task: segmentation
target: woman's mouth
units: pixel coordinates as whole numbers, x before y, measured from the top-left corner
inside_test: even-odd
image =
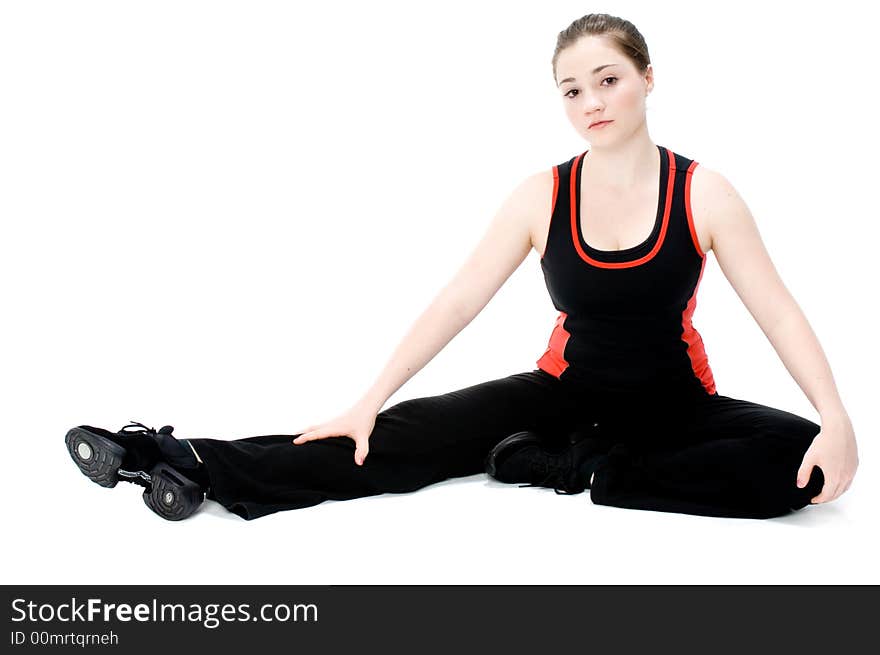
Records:
[[[588,129],[598,129],[603,127],[609,124],[614,121],[608,120],[610,121],[602,121],[594,124],[589,127]]]

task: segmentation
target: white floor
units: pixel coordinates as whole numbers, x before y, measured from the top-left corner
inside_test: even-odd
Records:
[[[15,500],[6,504],[7,529],[2,562],[3,583],[222,584],[424,584],[763,583],[880,583],[876,562],[875,509],[856,485],[839,500],[771,520],[722,519],[594,506],[586,494],[567,496],[549,490],[500,484],[482,475],[446,481],[408,494],[394,494],[337,502],[271,515],[247,523],[210,500],[186,522],[166,522],[148,510],[141,500],[141,488],[124,482],[109,490],[88,481],[74,466],[59,440],[45,457],[41,481],[28,481],[21,466],[6,469],[16,476]]]

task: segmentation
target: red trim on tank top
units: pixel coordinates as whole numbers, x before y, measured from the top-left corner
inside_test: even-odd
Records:
[[[688,227],[696,250],[700,257],[704,257],[705,255],[700,246],[693,218],[691,203],[691,191],[690,191],[693,172],[699,163],[692,161],[686,173],[686,177],[684,190],[685,198],[685,205]]]
[[[571,365],[564,359],[564,351],[567,343],[570,337],[570,333],[564,328],[563,324],[568,315],[566,312],[560,312],[557,318],[549,340],[548,348],[537,362],[537,367],[558,378]]]
[[[707,394],[713,395],[716,391],[714,379],[702,339],[692,323],[692,317],[696,307],[697,291],[705,269],[707,258],[703,257],[699,276],[693,292],[682,315],[682,323],[683,329],[682,340],[687,343],[687,354],[691,362],[691,367],[695,375],[700,381]]]
[[[622,262],[603,262],[590,257],[580,245],[577,209],[577,194],[576,183],[579,175],[581,159],[590,151],[584,152],[577,156],[570,174],[570,215],[572,243],[582,259],[588,263],[597,267],[613,269],[634,267],[650,261],[659,251],[663,244],[668,227],[676,172],[675,158],[669,148],[664,147],[668,158],[667,187],[665,195],[665,203],[660,233],[654,246],[648,253],[638,259]]]
[[[550,217],[550,225],[552,225],[553,216],[555,212],[559,186],[559,178],[558,165],[554,165],[552,168],[553,180],[553,186]],[[546,240],[543,253],[540,256],[540,261],[543,262],[549,243],[551,230],[549,228],[546,232]]]

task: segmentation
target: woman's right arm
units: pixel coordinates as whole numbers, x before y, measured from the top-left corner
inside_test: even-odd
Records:
[[[481,240],[453,278],[420,315],[391,355],[383,370],[369,390],[349,409],[330,421],[305,428],[292,442],[298,444],[334,436],[349,436],[355,443],[355,462],[362,466],[369,451],[369,440],[378,414],[387,399],[420,370],[467,325],[474,319],[527,256],[533,243],[532,230],[542,215],[546,217],[551,210],[553,180],[551,171],[531,175],[523,181],[502,204]]]
[[[526,258],[533,244],[532,231],[542,212],[549,215],[553,182],[552,171],[544,171],[530,176],[520,183],[505,200],[491,221],[482,238],[452,279],[417,319],[391,355],[382,372],[359,402],[379,412],[387,399],[419,371],[477,316],[511,275]]]

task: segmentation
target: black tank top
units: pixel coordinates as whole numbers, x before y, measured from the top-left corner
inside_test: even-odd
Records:
[[[692,324],[698,288],[706,262],[695,231],[690,204],[690,181],[697,163],[658,145],[661,160],[658,209],[653,230],[640,245],[617,251],[596,250],[584,241],[579,223],[582,162],[588,150],[554,167],[553,208],[547,241],[541,264],[548,292],[559,314],[550,335],[548,348],[537,361],[538,368],[564,381],[603,393],[679,393],[716,394],[715,384],[701,337]]]

